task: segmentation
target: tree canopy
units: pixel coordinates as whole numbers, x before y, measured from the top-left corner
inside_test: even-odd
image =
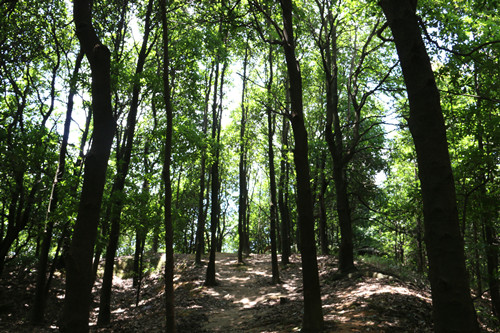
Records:
[[[301,253],[304,293],[303,330],[314,332],[324,327],[316,258],[320,253],[338,258],[338,274],[354,273],[359,254],[381,255],[430,278],[433,295],[435,327],[438,331],[449,324],[439,292],[462,289],[458,307],[471,315],[469,331],[477,328],[472,299],[486,295],[491,302],[491,314],[500,319],[499,219],[500,67],[500,9],[495,1],[329,0],[302,1],[230,0],[207,1],[151,0],[103,1],[0,1],[0,279],[8,279],[7,267],[21,261],[36,267],[36,290],[30,310],[32,323],[42,323],[47,296],[56,270],[65,265],[66,297],[61,328],[87,330],[91,288],[103,273],[99,320],[101,325],[109,324],[115,257],[134,255],[133,279],[139,295],[143,276],[147,274],[142,258],[167,251],[167,330],[175,331],[173,275],[173,253],[196,254],[197,265],[207,265],[205,286],[216,286],[217,256],[220,252],[237,253],[240,266],[251,253],[272,252],[273,283],[280,283],[280,272],[292,253]],[[459,276],[461,282],[451,283],[444,265],[448,257],[459,258],[450,275]]]

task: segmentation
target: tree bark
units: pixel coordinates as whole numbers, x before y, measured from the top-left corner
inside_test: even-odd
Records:
[[[139,99],[141,87],[138,78],[142,73],[147,56],[148,42],[151,26],[150,19],[154,2],[151,0],[148,3],[145,21],[145,27],[143,39],[137,62],[135,73],[136,77],[132,87],[132,97],[129,112],[127,118],[127,122],[122,145],[122,150],[117,152],[117,169],[113,186],[111,202],[111,227],[106,254],[105,268],[101,290],[98,321],[98,326],[105,326],[109,324],[111,319],[111,293],[115,258],[119,240],[120,232],[121,214],[124,203],[124,191],[126,178],[128,174],[132,151],[139,104]]]
[[[243,65],[242,91],[241,108],[240,136],[239,167],[239,184],[238,231],[239,240],[238,247],[238,262],[243,264],[243,253],[246,240],[245,229],[247,210],[247,198],[248,194],[247,177],[247,155],[246,144],[247,140],[245,136],[247,118],[246,118],[245,95],[246,91],[247,71],[249,47],[248,41],[245,48],[245,55]]]
[[[38,266],[36,287],[32,313],[32,322],[35,324],[43,323],[44,317],[47,292],[49,289],[47,282],[47,274],[48,258],[52,239],[52,235],[54,227],[54,218],[52,215],[58,206],[59,196],[59,184],[62,180],[65,174],[66,164],[66,157],[69,134],[72,117],[73,105],[73,99],[76,92],[77,75],[78,75],[84,55],[81,50],[76,59],[74,68],[70,82],[70,91],[68,96],[68,100],[63,134],[58,161],[58,166],[54,180],[52,185],[51,196],[49,200],[49,205],[47,213],[47,225],[43,236]]]
[[[469,283],[466,269],[463,240],[460,233],[454,182],[448,150],[445,126],[440,103],[440,98],[428,56],[420,32],[416,13],[416,0],[381,0],[380,3],[392,32],[400,61],[409,100],[410,112],[408,123],[415,145],[423,200],[425,239],[429,262],[429,275],[432,291],[434,328],[436,332],[478,332],[479,328],[470,294]]]
[[[322,55],[325,76],[327,95],[325,136],[332,159],[333,163],[333,174],[337,207],[337,211],[339,223],[341,239],[339,250],[339,271],[344,274],[348,273],[355,270],[353,251],[353,239],[351,213],[349,202],[347,174],[347,164],[350,158],[344,153],[344,145],[340,120],[338,106],[338,89],[337,42],[336,27],[330,12],[322,23],[327,26],[323,30],[329,32],[324,43],[320,41],[320,48]]]
[[[204,238],[206,219],[206,212],[205,208],[204,201],[206,174],[206,143],[204,143],[200,164],[201,164],[200,177],[200,189],[198,205],[198,216],[196,236],[196,248],[195,261],[197,265],[201,264],[201,256],[204,252],[205,245]],[[210,88],[212,84],[212,80],[214,68],[214,66],[212,66],[207,84],[207,89],[205,95],[205,106],[203,118],[203,123],[202,128],[203,134],[203,138],[205,141],[208,127],[208,112],[209,104]]]
[[[327,188],[328,184],[326,180],[325,173],[326,156],[326,152],[323,152],[321,158],[320,175],[319,186],[320,186],[318,198],[320,214],[319,219],[319,235],[320,241],[321,251],[323,255],[328,255],[329,253],[328,235],[327,230],[327,215],[325,201],[325,195]]]
[[[171,165],[173,125],[173,110],[171,100],[170,73],[169,42],[169,30],[167,18],[167,0],[161,0],[161,16],[163,32],[162,39],[164,48],[163,57],[163,94],[165,106],[166,118],[165,152],[162,175],[163,181],[165,185],[165,196],[164,200],[165,218],[164,222],[165,226],[165,245],[166,249],[165,276],[165,302],[166,310],[165,314],[166,322],[166,332],[171,333],[176,333],[174,294],[174,262],[173,239],[172,206],[172,197],[171,174],[170,169]]]
[[[73,238],[67,259],[66,293],[60,329],[64,332],[88,332],[88,324],[92,282],[92,257],[96,236],[109,156],[115,129],[115,122],[113,118],[111,105],[110,52],[108,48],[100,42],[92,26],[91,1],[87,0],[74,0],[74,18],[77,36],[90,64],[92,81],[92,109],[94,121],[93,141],[85,163],[85,172],[77,218],[74,229]]]
[[[211,167],[211,223],[210,234],[211,232],[209,262],[207,266],[205,284],[207,286],[214,286],[218,284],[216,280],[215,273],[216,272],[215,265],[217,242],[217,229],[220,222],[220,202],[219,198],[220,188],[219,160],[220,156],[220,146],[219,148],[220,139],[222,108],[222,96],[224,80],[224,76],[226,68],[225,59],[223,65],[220,77],[220,88],[218,83],[221,55],[221,50],[217,50],[216,64],[212,110],[212,140],[215,144],[214,151],[214,160]],[[219,34],[224,41],[225,37],[223,38],[222,22],[219,27]],[[220,107],[218,107],[218,94],[220,99]]]
[[[276,284],[280,283],[279,271],[277,255],[276,233],[277,215],[277,201],[276,197],[277,195],[275,171],[273,139],[275,130],[275,118],[272,113],[272,108],[271,104],[273,99],[272,96],[273,72],[273,55],[272,44],[269,50],[269,79],[267,85],[268,103],[267,108],[268,138],[268,152],[269,166],[270,188],[270,232],[272,268],[272,284]]]
[[[300,249],[302,261],[304,304],[304,311],[302,323],[302,332],[317,332],[323,330],[323,319],[316,251],[316,245],[314,231],[314,223],[308,152],[308,139],[304,119],[302,93],[302,80],[299,64],[295,54],[295,46],[292,16],[292,0],[280,0],[284,26],[282,43],[284,50],[290,83],[291,113],[291,121],[295,143],[294,158],[297,181],[297,190],[298,198],[297,203],[298,219],[301,241]]]
[[[280,171],[278,197],[278,203],[280,211],[281,221],[281,237],[282,255],[281,259],[283,265],[289,265],[290,249],[290,220],[288,202],[288,178],[289,168],[287,159],[288,149],[288,128],[289,126],[287,117],[283,117],[283,125],[281,137],[281,148],[282,150],[281,154]]]

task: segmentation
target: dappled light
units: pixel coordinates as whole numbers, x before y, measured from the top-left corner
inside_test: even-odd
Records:
[[[0,332],[166,332],[170,333],[409,332],[500,332],[499,215],[500,34],[498,1],[333,0],[212,0],[190,1],[144,0],[119,1],[63,0],[36,1],[0,0]]]

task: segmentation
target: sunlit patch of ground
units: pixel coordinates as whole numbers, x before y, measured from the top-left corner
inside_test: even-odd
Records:
[[[238,263],[236,254],[221,254],[217,253],[216,267],[218,286],[210,287],[203,286],[206,270],[206,258],[202,266],[194,265],[194,255],[175,255],[175,292],[176,320],[179,332],[201,333],[220,332],[265,332],[280,333],[300,331],[303,311],[300,255],[291,256],[291,264],[286,267],[280,266],[281,284],[271,286],[271,254],[249,256],[244,265]],[[379,272],[374,267],[359,263],[358,271],[349,276],[339,277],[336,273],[336,259],[331,256],[319,256],[318,261],[320,275],[323,310],[326,332],[432,332],[430,296],[427,285],[400,280],[399,276]],[[97,320],[101,279],[97,280],[93,292],[91,319],[91,332],[163,332],[165,328],[164,280],[162,271],[158,270],[143,279],[139,296],[136,288],[132,287],[132,279],[120,274],[113,279],[112,322],[109,327],[99,328],[95,326]],[[0,332],[57,332],[57,320],[62,306],[64,287],[60,276],[56,277],[55,286],[49,304],[49,318],[45,326],[31,327],[26,319],[34,286],[34,273],[24,269],[11,278],[14,283],[6,284],[6,280],[0,280],[0,302],[12,313],[0,314]],[[483,324],[483,331],[494,332],[497,327]],[[486,310],[490,303],[486,299],[481,304]],[[17,302],[7,302],[13,298]]]

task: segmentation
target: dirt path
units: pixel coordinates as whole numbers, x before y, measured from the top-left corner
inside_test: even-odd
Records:
[[[300,332],[303,305],[302,298],[302,280],[299,255],[292,256],[290,265],[286,267],[280,266],[280,274],[281,284],[271,286],[271,270],[270,255],[255,254],[246,259],[246,265],[238,264],[236,254],[218,254],[216,260],[216,267],[218,287],[205,287],[200,279],[203,275],[206,267],[198,268],[196,272],[188,269],[180,273],[177,292],[178,297],[192,300],[189,306],[179,305],[186,310],[180,310],[180,318],[185,317],[184,325],[193,320],[200,320],[199,326],[186,326],[190,332]],[[322,293],[323,311],[326,332],[429,332],[433,329],[430,320],[430,298],[427,292],[414,289],[396,278],[384,274],[362,269],[351,277],[337,278],[334,273],[336,269],[336,260],[331,257],[318,257]],[[182,290],[190,290],[189,295],[181,296]],[[196,274],[190,278],[188,272]],[[188,280],[184,285],[180,280]]]
[[[282,283],[277,285],[271,285],[271,271],[269,255],[253,255],[247,259],[244,265],[238,264],[236,254],[217,254],[217,276],[218,286],[211,288],[205,287],[199,292],[218,300],[224,308],[212,308],[208,314],[208,320],[203,329],[211,332],[289,332],[298,330],[301,319],[300,308],[292,305],[300,298],[300,291],[296,274],[281,269],[281,277]]]
[[[280,265],[281,284],[271,286],[271,266],[269,254],[251,255],[243,266],[237,263],[237,254],[216,254],[216,272],[219,285],[215,287],[203,286],[207,260],[203,266],[194,265],[194,255],[176,254],[175,287],[176,320],[179,333],[208,333],[219,332],[244,333],[268,332],[279,333],[300,331],[303,309],[300,255],[293,255],[287,268]],[[340,277],[336,274],[337,262],[335,256],[319,256],[318,260],[321,288],[325,332],[432,332],[431,305],[429,287],[408,277],[400,278],[397,270],[393,273],[385,271],[385,267],[376,267],[357,262],[358,272],[349,277]],[[112,305],[112,324],[107,327],[96,327],[99,295],[99,280],[94,289],[94,300],[91,313],[91,332],[149,333],[165,331],[164,281],[161,265],[155,264],[156,269],[143,280],[139,301],[136,306],[137,294],[130,277],[114,277]],[[13,272],[9,280],[0,280],[0,295],[4,300],[11,299],[19,302],[5,303],[10,308],[0,312],[0,332],[57,332],[57,323],[62,305],[64,291],[62,278],[58,276],[48,304],[47,323],[39,327],[30,326],[26,316],[34,289],[34,275],[22,267],[22,274]],[[488,323],[482,327],[485,332],[499,332],[490,327],[497,327]]]

